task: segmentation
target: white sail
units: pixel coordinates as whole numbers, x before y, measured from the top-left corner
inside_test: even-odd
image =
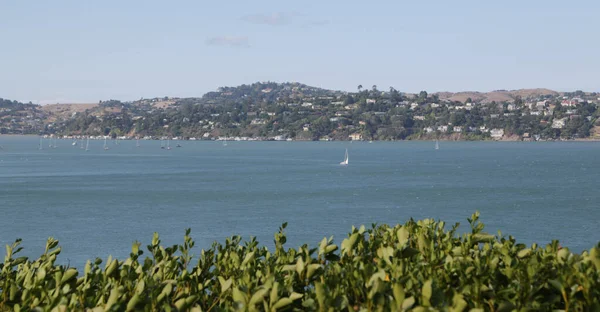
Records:
[[[341,165],[347,165],[349,164],[349,160],[348,151],[346,148],[344,160],[339,164]]]
[[[88,151],[89,151],[89,136],[87,139],[85,150]]]
[[[439,143],[436,139],[435,148],[437,151],[439,148]]]
[[[105,136],[104,145],[104,150],[108,150],[109,149],[107,145],[107,139]]]

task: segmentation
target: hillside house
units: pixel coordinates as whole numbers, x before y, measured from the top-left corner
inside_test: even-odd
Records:
[[[551,127],[555,129],[561,129],[565,126],[567,118],[566,117],[564,118],[558,119],[554,119],[552,122],[552,123]]]
[[[579,102],[575,100],[563,100],[562,102],[561,100],[561,105],[567,107],[573,107],[580,103]]]
[[[494,128],[496,129],[491,129],[490,134],[492,138],[497,139],[501,139],[504,135],[504,129],[500,129]]]
[[[358,133],[354,133],[349,135],[349,138],[354,141],[359,141],[363,139],[362,136],[362,134]]]

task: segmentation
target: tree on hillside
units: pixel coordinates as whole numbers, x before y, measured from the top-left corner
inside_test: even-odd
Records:
[[[362,91],[363,87],[360,83],[357,88],[359,93]]]

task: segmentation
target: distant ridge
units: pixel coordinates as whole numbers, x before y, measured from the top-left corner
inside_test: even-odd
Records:
[[[446,99],[452,101],[465,102],[469,97],[475,102],[487,103],[496,102],[511,102],[515,100],[518,95],[523,99],[534,98],[542,96],[559,96],[561,93],[549,89],[541,88],[536,89],[521,89],[508,91],[504,90],[499,90],[488,92],[465,91],[453,93],[451,92],[439,92],[433,94],[438,94],[440,99]]]

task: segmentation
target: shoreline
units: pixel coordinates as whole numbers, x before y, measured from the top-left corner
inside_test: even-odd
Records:
[[[304,140],[300,139],[284,140],[257,138],[237,139],[228,137],[227,140],[221,138],[211,139],[198,139],[194,140],[186,139],[176,139],[170,138],[170,140],[177,141],[210,142],[224,141],[237,142],[320,142],[362,142],[360,143],[379,142],[435,142],[436,140],[440,142],[526,142],[530,143],[541,142],[600,142],[600,138],[586,138],[568,139],[546,140],[516,139],[509,138],[497,139],[451,139],[447,138],[429,139],[416,139],[394,140]],[[32,134],[0,134],[0,137],[40,137],[40,135]],[[142,141],[154,141],[167,140],[156,137],[158,138],[146,139],[139,139]],[[137,138],[128,138],[126,139],[119,139],[119,141],[133,141]],[[74,138],[66,137],[59,137],[56,139],[65,140],[71,140]],[[96,137],[90,137],[91,140],[104,140],[100,138]],[[115,140],[111,138],[110,140]]]

